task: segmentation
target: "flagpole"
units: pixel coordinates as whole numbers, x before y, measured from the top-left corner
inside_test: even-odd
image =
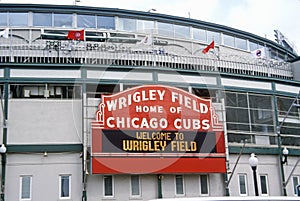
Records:
[[[156,64],[156,60],[155,62],[156,58],[156,57],[155,53],[156,55],[155,51],[152,50],[154,50],[154,46],[153,33],[153,29],[151,29],[150,39],[151,41],[151,49],[153,53],[153,57],[152,61],[153,59],[152,66],[155,66]]]
[[[83,29],[84,37],[84,46],[85,52],[85,56],[84,61],[85,59],[84,63],[87,63],[87,47],[86,42],[85,29]]]

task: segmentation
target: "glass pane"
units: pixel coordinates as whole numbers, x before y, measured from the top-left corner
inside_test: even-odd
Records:
[[[244,175],[239,175],[239,182],[240,190],[240,194],[243,195],[247,194],[246,187],[246,176]]]
[[[278,110],[279,114],[277,115],[282,116],[286,115],[286,114],[294,100],[295,99],[282,97],[277,97],[277,102]],[[297,107],[292,107],[288,115],[292,117],[293,115],[293,117],[297,117],[297,119],[299,115]]]
[[[28,13],[9,13],[9,25],[12,26],[28,26]]]
[[[247,124],[230,123],[229,123],[227,123],[227,126],[228,130],[232,130],[245,131],[250,131],[250,126]]]
[[[259,125],[253,124],[251,128],[252,128],[252,131],[257,132],[270,133],[274,133],[274,126],[263,125]]]
[[[54,14],[54,26],[57,27],[72,27],[72,14]]]
[[[114,30],[115,28],[115,21],[114,17],[106,16],[97,16],[97,28],[102,29],[110,29]]]
[[[241,107],[247,108],[248,107],[247,100],[247,96],[246,94],[234,93],[227,92],[226,95],[226,106]]]
[[[91,15],[77,15],[77,27],[84,28],[96,28],[96,17]]]
[[[137,27],[137,24],[136,19],[123,18],[119,18],[119,30],[132,31],[136,31]]]
[[[243,49],[243,50],[247,50],[247,41],[244,39],[239,38],[235,38],[235,40],[236,48]]]
[[[207,42],[212,42],[210,41],[214,40],[215,44],[220,44],[220,33],[215,32],[211,31],[207,31]]]
[[[234,38],[235,37],[231,36],[224,34],[223,37],[224,41],[224,45],[226,45],[231,47],[235,47],[234,42]]]
[[[291,137],[282,137],[282,145],[298,146],[300,146],[300,138],[298,137],[299,138]],[[299,130],[298,131],[299,133]]]
[[[257,43],[251,41],[249,42],[250,50],[251,51],[253,51],[259,49],[259,47]]]
[[[0,26],[6,26],[4,27],[8,26],[7,21],[8,23],[8,13],[4,12],[6,13],[0,12]]]
[[[33,13],[33,26],[42,26],[51,27],[52,25],[52,14],[50,13]]]
[[[233,108],[226,108],[226,116],[227,122],[232,122],[245,123],[249,123],[249,118],[248,111],[247,109]]]
[[[22,184],[20,185],[22,186],[21,189],[21,198],[24,199],[30,199],[30,194],[31,188],[30,190],[31,184],[31,176],[23,176],[21,179]]]
[[[104,195],[107,196],[112,196],[113,194],[112,178],[112,176],[104,176]]]
[[[184,194],[183,185],[183,179],[182,175],[176,175],[176,193],[177,195],[182,194]]]
[[[137,196],[135,195],[140,195],[139,182],[139,176],[137,175],[132,175],[131,178],[131,185],[132,189],[131,190],[131,194]]]
[[[186,26],[174,25],[175,36],[176,38],[189,39],[190,37],[190,28]]]
[[[71,177],[67,176],[61,176],[61,197],[68,197],[70,196],[69,192],[70,194],[70,188],[69,190],[70,185],[69,180],[70,182],[69,178]]]
[[[297,188],[296,188],[298,185],[298,178],[299,177],[295,176],[294,175],[293,180],[294,194],[297,194]]]
[[[268,124],[273,125],[273,111],[267,110],[261,110],[263,109],[255,110],[251,109],[251,122],[254,123]]]
[[[263,176],[260,176],[261,186],[261,193],[264,194],[268,194],[267,185],[267,178],[264,174]]]
[[[202,41],[207,41],[206,35],[206,31],[202,29],[199,29],[193,28],[193,39],[194,39]]]
[[[161,35],[172,37],[174,37],[174,29],[172,24],[159,22],[157,23],[158,29],[158,34]]]
[[[201,194],[208,194],[208,176],[206,175],[200,175],[200,180],[201,190]]]
[[[228,133],[228,142],[232,142],[241,143],[245,140],[247,140],[247,143],[252,143],[253,140],[252,139],[251,135],[239,134],[234,134],[230,133],[229,135]]]
[[[149,33],[153,33],[154,31],[153,32],[154,27],[154,23],[153,21],[143,20],[137,20],[137,27],[138,25],[137,30],[138,32]]]
[[[272,101],[271,96],[252,95],[249,95],[249,100],[250,106],[251,108],[268,109],[272,109]]]

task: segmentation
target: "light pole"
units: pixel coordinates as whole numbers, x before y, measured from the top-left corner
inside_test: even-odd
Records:
[[[254,188],[255,190],[255,196],[259,196],[258,190],[257,177],[256,171],[258,163],[258,160],[254,153],[252,153],[249,159],[249,164],[253,171]]]

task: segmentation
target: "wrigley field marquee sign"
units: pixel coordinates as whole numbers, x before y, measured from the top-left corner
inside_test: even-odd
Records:
[[[219,172],[225,172],[225,147],[223,127],[219,122],[218,117],[212,104],[210,99],[203,99],[177,88],[161,85],[145,85],[136,87],[111,95],[102,95],[96,114],[96,119],[92,124],[92,174],[115,173],[174,173]]]

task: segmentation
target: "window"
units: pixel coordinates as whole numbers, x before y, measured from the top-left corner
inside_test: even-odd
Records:
[[[84,28],[96,28],[96,17],[91,15],[77,15],[77,27]]]
[[[297,124],[299,117],[299,111],[297,107],[292,107],[288,114],[287,119],[282,126],[280,131],[282,135],[282,144],[285,145],[298,146],[300,145],[300,141],[299,134],[300,125],[298,122]],[[281,123],[283,118],[287,113],[291,105],[294,100],[294,98],[282,97],[277,97],[277,101],[278,113],[280,123]],[[296,103],[300,103],[300,99],[299,98],[296,102]]]
[[[102,29],[110,29],[114,30],[115,28],[115,21],[114,17],[106,16],[97,16],[97,28]]]
[[[51,27],[52,25],[52,13],[33,13],[33,26],[34,26]]]
[[[59,178],[59,195],[60,199],[69,198],[71,198],[71,176],[69,175],[60,175]]]
[[[104,196],[107,197],[112,197],[114,196],[113,191],[114,193],[113,182],[113,176],[109,175],[105,175],[103,178],[104,186]]]
[[[138,175],[132,175],[131,178],[131,196],[141,196],[140,187],[140,176]]]
[[[220,33],[215,32],[211,31],[207,31],[207,42],[209,42],[210,43],[213,39],[215,43],[216,44],[220,44]]]
[[[261,193],[263,195],[268,195],[268,184],[267,175],[260,175],[260,179]]]
[[[278,114],[280,117],[284,117],[288,111],[290,107],[294,100],[294,98],[281,97],[277,97]],[[297,119],[299,116],[298,108],[296,107],[292,107],[288,115],[289,118],[293,118]],[[299,101],[295,103],[300,103],[300,99],[297,100]]]
[[[23,200],[31,200],[31,190],[32,180],[32,176],[28,175],[24,176],[21,176],[20,179],[20,199]]]
[[[235,38],[235,44],[236,48],[238,48],[243,50],[247,50],[248,49],[247,45],[247,41],[244,39],[239,38]]]
[[[202,29],[199,29],[193,28],[193,39],[200,40],[200,41],[204,41],[206,42],[207,40],[206,35],[206,31]]]
[[[300,176],[293,176],[293,180],[294,194],[297,195],[297,188],[296,188],[299,184],[299,178]]]
[[[72,27],[72,21],[73,15],[71,14],[59,14],[55,13],[54,16],[54,26],[57,27]]]
[[[135,19],[123,18],[119,18],[119,28],[120,30],[129,31],[136,31],[137,27],[137,23]]]
[[[153,33],[154,26],[154,22],[153,21],[143,20],[137,20],[137,31],[145,33]]]
[[[12,26],[28,26],[28,13],[9,13],[9,25]]]
[[[42,98],[53,99],[79,99],[81,96],[81,86],[77,85],[71,85],[51,84],[20,84],[16,85],[10,85],[10,88],[11,98],[36,98],[40,99]]]
[[[6,28],[8,21],[8,13],[6,12],[0,12],[0,26],[5,26]]]
[[[234,37],[229,35],[224,34],[223,37],[224,41],[224,45],[230,46],[231,47],[235,47],[234,41]]]
[[[246,174],[239,174],[239,178],[238,176],[239,182],[239,189],[240,195],[247,195],[247,181]]]
[[[184,195],[184,185],[183,176],[181,175],[176,175],[175,178],[176,195]]]
[[[208,195],[209,193],[208,177],[208,175],[200,175],[200,194],[203,195]]]
[[[271,96],[268,96],[255,94],[253,95],[249,95],[250,113],[251,122],[252,128],[251,126],[252,131],[259,132],[270,133],[274,132],[274,119],[272,99]]]
[[[157,23],[158,29],[158,34],[161,35],[167,36],[170,37],[174,37],[174,30],[173,30],[174,28],[172,24],[159,22]]]
[[[226,92],[226,112],[227,126],[229,133],[228,138],[229,142],[240,142],[244,139],[248,139],[248,143],[264,144],[265,145],[276,144],[274,136],[274,127],[275,123],[274,118],[273,100],[271,95],[265,95],[249,93]],[[235,133],[237,130],[240,134]],[[242,133],[240,131],[246,131]]]
[[[174,25],[175,36],[176,38],[189,39],[190,37],[190,28],[186,26]]]

